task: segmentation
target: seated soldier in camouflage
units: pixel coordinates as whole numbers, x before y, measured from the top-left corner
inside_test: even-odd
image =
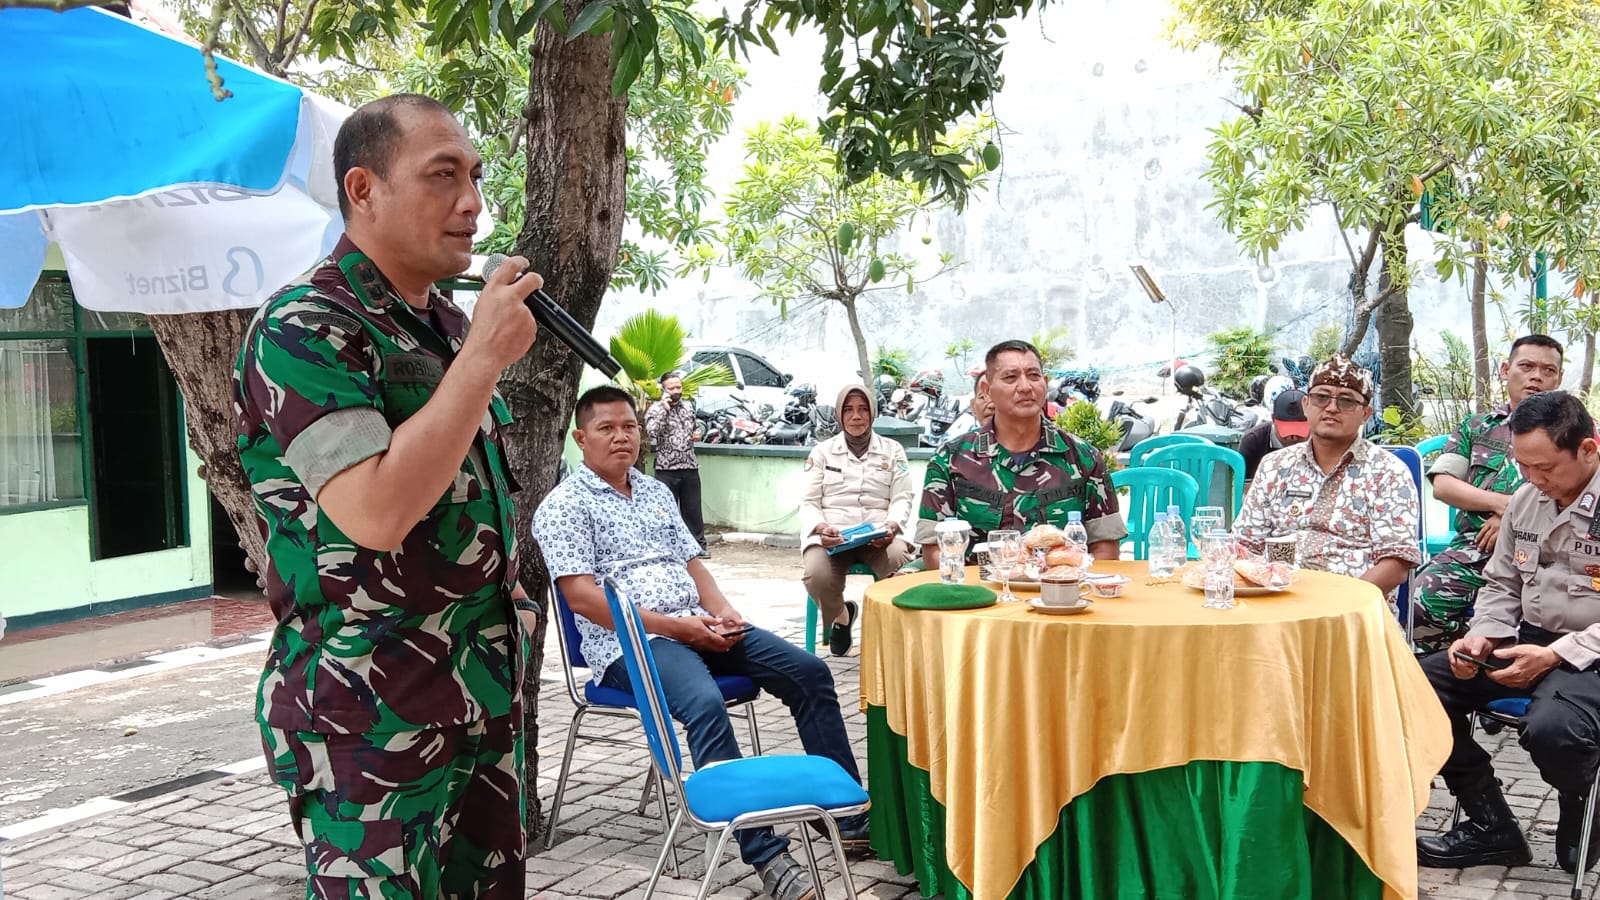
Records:
[[[1563,346],[1548,336],[1535,334],[1521,337],[1512,344],[1509,358],[1500,365],[1500,375],[1507,389],[1507,402],[1485,414],[1470,416],[1457,428],[1428,472],[1436,498],[1454,508],[1455,535],[1447,549],[1432,558],[1417,576],[1420,627],[1439,629],[1441,645],[1465,633],[1477,592],[1485,583],[1483,571],[1496,542],[1505,506],[1523,481],[1511,450],[1511,435],[1506,421],[1519,403],[1532,394],[1559,388],[1563,373]]]
[[[1014,340],[997,344],[986,353],[984,383],[993,408],[992,418],[974,431],[951,438],[936,453],[927,466],[916,537],[927,567],[937,566],[936,522],[947,517],[963,520],[971,524],[974,543],[984,541],[991,531],[1005,529],[1024,530],[1039,524],[1065,525],[1070,512],[1080,512],[1090,540],[1090,550],[1096,558],[1115,559],[1127,533],[1102,453],[1080,439],[1061,430],[1044,417],[1047,387],[1038,350],[1026,341]]]

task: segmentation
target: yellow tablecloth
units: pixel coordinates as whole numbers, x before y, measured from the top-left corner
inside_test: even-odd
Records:
[[[1134,580],[1124,598],[1098,601],[1093,611],[1079,616],[1042,616],[1021,603],[961,612],[904,610],[891,604],[898,591],[938,578],[931,572],[882,580],[867,590],[860,678],[862,704],[884,707],[891,729],[906,737],[910,763],[930,773],[932,792],[947,810],[946,857],[951,869],[979,900],[1004,897],[1058,821],[1060,810],[1106,775],[1144,772],[1201,760],[1278,763],[1304,773],[1306,805],[1339,833],[1385,885],[1385,897],[1414,898],[1418,894],[1413,822],[1426,805],[1431,781],[1450,751],[1451,735],[1445,715],[1376,588],[1353,578],[1305,571],[1290,592],[1241,600],[1236,610],[1204,610],[1202,594],[1176,583],[1148,586],[1145,563],[1097,562],[1094,571],[1129,574]]]

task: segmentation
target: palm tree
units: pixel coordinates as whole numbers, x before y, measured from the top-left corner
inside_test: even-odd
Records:
[[[611,355],[623,366],[616,380],[639,400],[654,400],[660,397],[659,378],[677,369],[687,356],[685,341],[688,336],[676,316],[649,309],[625,319],[610,342]],[[684,397],[692,399],[699,388],[705,386],[727,386],[736,383],[728,366],[721,363],[696,367],[683,376]]]

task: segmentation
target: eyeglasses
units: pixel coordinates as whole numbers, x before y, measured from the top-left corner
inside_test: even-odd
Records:
[[[1340,411],[1345,412],[1352,411],[1365,405],[1365,399],[1327,393],[1314,392],[1306,395],[1304,399],[1305,403],[1317,409],[1325,408],[1330,404],[1335,404]]]

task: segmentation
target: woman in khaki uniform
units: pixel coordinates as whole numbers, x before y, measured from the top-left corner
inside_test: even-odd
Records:
[[[914,549],[901,533],[911,512],[915,489],[903,446],[871,431],[875,413],[871,395],[863,385],[847,385],[838,395],[836,407],[841,433],[815,446],[806,461],[806,488],[800,511],[800,532],[804,557],[803,581],[810,597],[818,604],[823,620],[832,624],[829,645],[834,656],[845,656],[851,645],[851,629],[857,614],[856,604],[843,601],[845,574],[857,561],[869,565],[880,578],[891,574],[912,557]],[[827,550],[843,543],[841,531],[867,522],[886,526],[890,534],[856,548],[829,555]]]

